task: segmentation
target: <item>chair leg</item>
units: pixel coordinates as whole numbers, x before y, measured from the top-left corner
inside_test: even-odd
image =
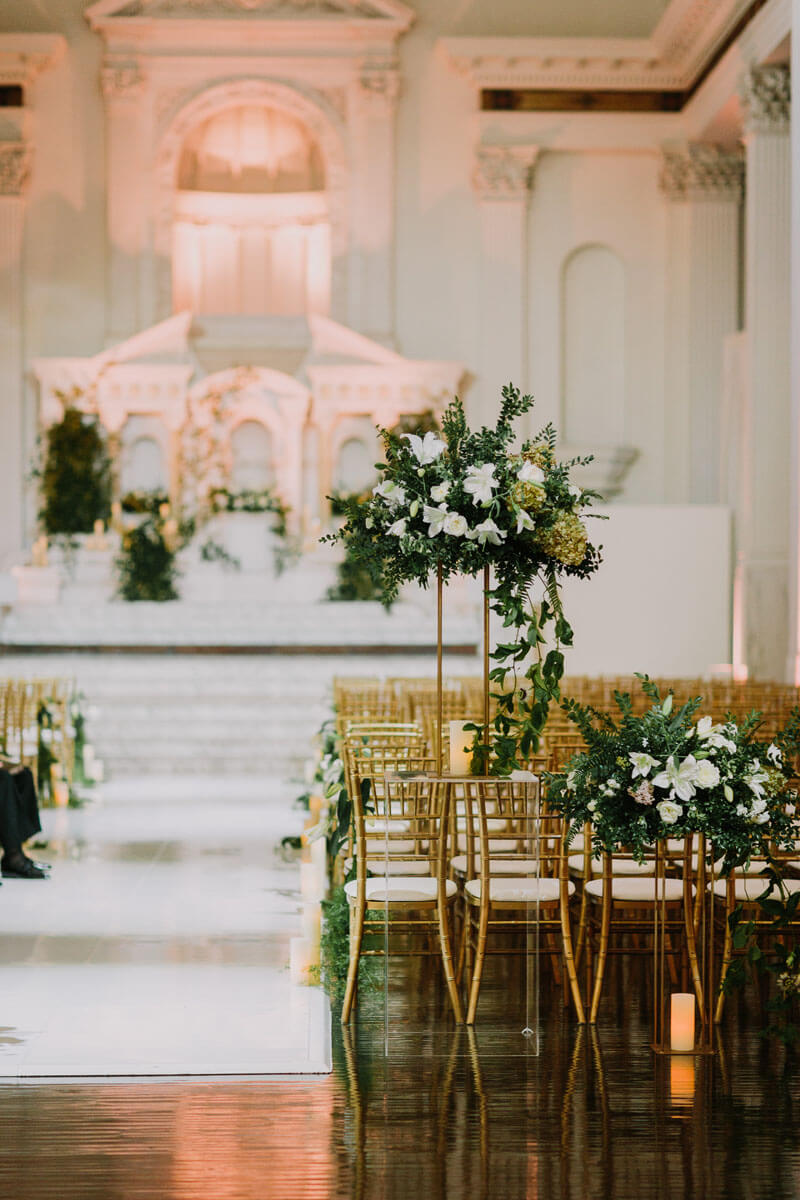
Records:
[[[585,1014],[577,974],[577,963],[573,956],[573,952],[569,914],[569,897],[562,893],[560,900],[560,911],[562,935],[562,950],[566,974],[575,1008],[577,1019],[582,1026],[585,1022]]]
[[[347,980],[341,1015],[341,1022],[346,1025],[350,1018],[357,991],[358,974],[365,916],[365,906],[357,905],[350,908],[350,953]]]
[[[596,1023],[608,953],[609,936],[612,898],[610,883],[606,882],[603,891],[600,942],[598,950],[597,961],[589,1020],[592,1025]]]
[[[467,1025],[473,1025],[475,1020],[485,955],[486,942],[488,925],[489,907],[488,903],[482,901],[480,909],[480,915],[478,933],[478,939],[470,989],[467,1021]]]
[[[456,1023],[460,1025],[463,1021],[463,1012],[457,984],[454,973],[450,938],[449,923],[450,912],[446,903],[440,899],[438,909],[440,946],[446,981]]]

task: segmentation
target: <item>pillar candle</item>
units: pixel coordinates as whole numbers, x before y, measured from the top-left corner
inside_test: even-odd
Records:
[[[471,745],[473,733],[464,731],[464,721],[449,721],[450,741],[449,760],[450,774],[454,776],[463,776],[471,773],[471,755],[468,749],[462,748]]]
[[[317,902],[303,903],[302,914],[302,937],[313,945],[318,945],[321,933],[321,911],[320,906]]]
[[[53,784],[53,798],[54,804],[58,807],[67,807],[69,803],[69,784],[64,780],[58,779]]]
[[[673,1052],[682,1053],[690,1053],[694,1050],[695,1030],[695,998],[693,993],[676,993],[671,995],[670,1020],[670,1047]]]
[[[324,878],[320,873],[318,865],[313,862],[300,862],[301,880],[301,894],[305,902],[318,902],[323,898],[325,890],[325,883]]]

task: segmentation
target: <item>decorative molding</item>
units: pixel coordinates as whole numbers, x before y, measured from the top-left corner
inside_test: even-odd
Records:
[[[478,147],[472,177],[472,183],[480,201],[521,200],[527,199],[531,189],[533,169],[539,150],[538,146],[493,146],[483,145]]]
[[[138,60],[121,61],[113,60],[106,60],[101,73],[101,85],[106,100],[135,100],[143,93],[146,83],[146,77]]]
[[[10,34],[2,33],[0,37],[0,85],[17,84],[25,87],[30,86],[38,75],[47,68],[55,64],[64,55],[66,48],[66,41],[61,35],[49,34]]]
[[[359,82],[362,93],[371,101],[391,109],[395,104],[400,94],[401,80],[396,60],[383,61],[365,61],[361,66],[359,76]]]
[[[31,152],[28,144],[20,142],[0,142],[0,196],[20,196],[24,193],[29,178],[31,163]]]
[[[103,21],[133,19],[146,17],[187,18],[212,20],[234,16],[242,20],[252,16],[274,18],[332,19],[341,16],[372,20],[407,20],[410,24],[414,17],[412,10],[396,0],[101,0],[87,9],[87,16],[93,24]]]
[[[744,157],[742,153],[729,152],[712,145],[700,143],[690,143],[683,146],[664,146],[660,186],[665,196],[671,201],[694,200],[721,200],[740,201],[743,193],[744,173]]]
[[[740,84],[740,95],[746,132],[781,133],[789,131],[791,107],[791,74],[788,66],[778,65],[752,67],[742,78]]]
[[[440,39],[438,45],[452,66],[478,89],[686,90],[753,3],[753,0],[672,0],[651,36],[643,38],[614,38],[460,37]]]

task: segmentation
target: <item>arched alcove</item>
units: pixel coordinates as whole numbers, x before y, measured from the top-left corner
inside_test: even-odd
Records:
[[[153,432],[141,427],[141,422],[135,416],[128,420],[122,432],[122,450],[120,464],[120,492],[123,496],[130,492],[169,492],[169,483],[167,465],[163,446]]]
[[[175,197],[173,241],[173,306],[176,312],[186,309],[209,315],[294,316],[328,312],[330,304],[330,221],[323,160],[317,141],[299,118],[265,103],[250,101],[214,113],[190,131],[181,148]]]
[[[230,440],[231,456],[231,466],[230,485],[232,491],[263,490],[274,485],[275,479],[272,444],[270,433],[262,422],[252,419],[247,419],[238,424],[232,431]]]
[[[192,98],[173,115],[160,140],[156,168],[157,214],[154,240],[160,307],[179,311],[185,308],[207,315],[282,316],[337,313],[343,305],[348,223],[347,191],[348,171],[341,118],[311,90],[270,80],[238,79],[212,85]]]
[[[569,443],[624,444],[625,437],[625,267],[619,256],[606,245],[585,245],[573,251],[564,263],[561,285],[562,347],[562,425],[564,440]]]
[[[360,492],[374,483],[376,473],[374,465],[375,459],[375,448],[373,443],[357,437],[348,437],[339,448],[334,475],[334,488],[344,494]]]

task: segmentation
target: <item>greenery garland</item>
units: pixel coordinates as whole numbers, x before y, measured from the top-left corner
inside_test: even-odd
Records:
[[[151,601],[162,602],[178,599],[176,559],[177,547],[165,534],[164,522],[157,513],[148,517],[138,525],[123,534],[121,552],[116,561],[118,576],[118,594],[126,601]]]
[[[39,480],[41,499],[39,519],[46,534],[50,536],[91,533],[96,520],[109,521],[111,500],[111,462],[97,415],[82,412],[66,401],[61,421],[50,426],[45,436],[46,445],[43,465],[33,473]]]
[[[348,501],[344,526],[323,540],[344,542],[353,561],[363,565],[383,591],[384,604],[391,604],[404,582],[415,582],[425,587],[440,568],[443,580],[459,574],[477,576],[488,566],[495,575],[489,594],[492,607],[514,636],[494,649],[491,677],[497,709],[488,746],[484,745],[484,727],[473,723],[472,771],[507,775],[537,750],[551,701],[559,698],[564,666],[562,647],[571,645],[573,635],[562,608],[558,582],[563,575],[587,577],[600,565],[599,549],[589,542],[582,514],[598,495],[570,483],[570,468],[590,462],[592,458],[576,458],[560,464],[555,457],[556,434],[551,424],[515,452],[514,421],[532,408],[534,399],[510,384],[503,389],[499,418],[494,429],[469,430],[460,400],[451,401],[442,419],[442,438],[432,431],[421,435],[381,430],[386,460],[380,465],[381,477],[370,498]],[[546,654],[542,651],[551,630],[556,644]]]

